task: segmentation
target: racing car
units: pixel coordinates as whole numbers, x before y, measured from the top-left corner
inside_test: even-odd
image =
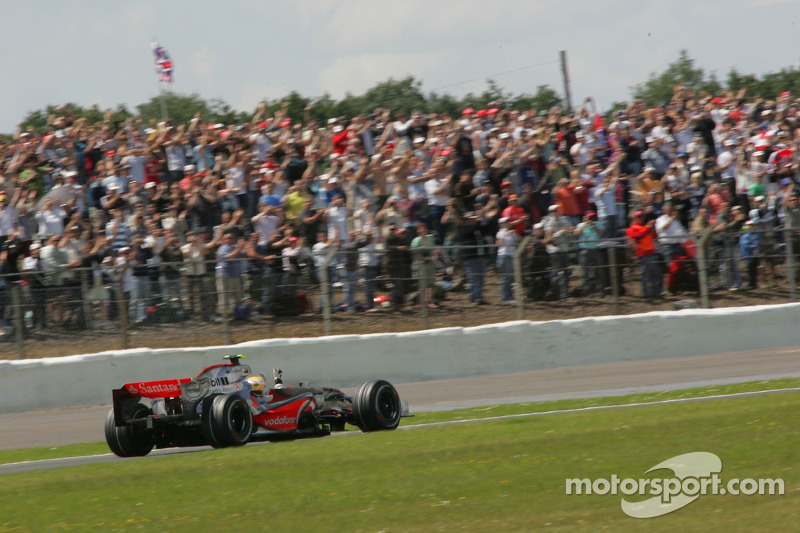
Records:
[[[113,405],[105,420],[105,437],[111,451],[121,457],[146,456],[154,447],[161,448],[208,445],[217,448],[244,445],[251,441],[288,439],[328,435],[333,431],[344,431],[349,423],[364,432],[396,429],[402,416],[409,416],[407,405],[402,404],[395,388],[385,380],[370,381],[359,385],[351,397],[338,389],[301,384],[297,386],[284,386],[280,369],[273,368],[273,384],[268,387],[265,374],[254,374],[249,366],[241,363],[246,355],[226,355],[227,362],[212,365],[202,370],[197,377],[130,383],[112,391]]]

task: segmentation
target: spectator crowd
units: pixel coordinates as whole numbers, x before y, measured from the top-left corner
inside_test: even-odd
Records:
[[[471,302],[485,305],[483,283],[488,268],[497,269],[501,301],[514,302],[514,255],[521,240],[530,235],[525,255],[527,291],[534,298],[565,299],[576,293],[602,295],[610,289],[607,251],[629,245],[642,273],[642,296],[655,299],[663,295],[664,265],[691,259],[696,236],[709,231],[717,286],[733,290],[758,287],[759,275],[775,271],[772,253],[789,235],[794,242],[800,222],[797,192],[799,99],[786,92],[773,101],[730,94],[702,95],[678,87],[671,101],[650,109],[640,100],[609,116],[601,116],[590,97],[573,113],[557,107],[544,110],[464,109],[460,117],[383,109],[353,117],[292,121],[284,108],[267,117],[262,103],[248,124],[207,124],[199,114],[187,123],[127,121],[89,124],[66,113],[49,117],[46,131],[16,131],[12,141],[0,144],[0,310],[9,305],[9,288],[24,279],[33,303],[33,328],[75,321],[73,301],[92,301],[98,323],[111,325],[114,291],[120,286],[132,321],[142,322],[152,317],[157,300],[181,315],[210,320],[230,316],[290,312],[292,306],[317,307],[319,302],[298,301],[297,290],[326,279],[341,285],[343,310],[370,309],[382,287],[391,287],[391,305],[402,306],[415,278],[426,281],[429,306],[437,307],[436,287],[451,288],[462,275]],[[569,286],[576,263],[581,273],[578,286]]]

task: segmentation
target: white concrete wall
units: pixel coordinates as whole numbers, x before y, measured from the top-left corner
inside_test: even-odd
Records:
[[[282,367],[286,383],[308,380],[314,384],[346,387],[379,377],[396,383],[455,378],[627,360],[654,359],[800,345],[800,303],[773,306],[664,312],[543,322],[520,321],[469,328],[448,328],[421,332],[262,340],[226,347],[113,351],[58,358],[0,361],[0,413],[79,405],[99,405],[111,403],[111,390],[127,382],[195,376],[206,365],[222,361],[223,354],[244,353],[252,369],[270,375],[273,364]]]

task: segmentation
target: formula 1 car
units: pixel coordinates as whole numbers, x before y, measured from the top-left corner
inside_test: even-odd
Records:
[[[359,386],[351,397],[334,388],[307,386],[283,386],[280,369],[274,368],[274,385],[267,388],[264,374],[254,374],[248,365],[239,363],[245,355],[231,355],[228,362],[209,366],[196,377],[134,383],[128,383],[113,391],[113,406],[105,421],[105,438],[112,452],[121,457],[146,456],[154,447],[161,448],[207,445],[217,448],[243,445],[254,440],[275,440],[328,435],[332,431],[344,431],[348,423],[365,432],[396,429],[402,416],[409,416],[407,406],[401,404],[397,391],[389,382],[382,380],[370,381]]]

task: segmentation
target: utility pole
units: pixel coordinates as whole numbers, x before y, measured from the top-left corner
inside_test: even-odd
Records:
[[[567,112],[572,113],[571,93],[570,92],[569,79],[567,66],[566,51],[562,50],[560,53],[560,58],[562,73],[564,88],[564,92],[566,104]]]

